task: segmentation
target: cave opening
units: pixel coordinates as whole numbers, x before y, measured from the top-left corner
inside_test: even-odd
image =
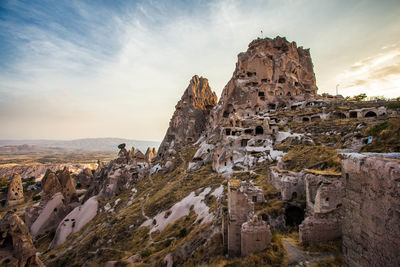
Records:
[[[297,226],[301,224],[304,219],[305,214],[304,210],[299,207],[295,206],[290,206],[285,209],[285,217],[286,225],[289,226]]]
[[[255,129],[255,134],[258,135],[262,135],[264,132],[263,127],[259,126],[258,125]]]

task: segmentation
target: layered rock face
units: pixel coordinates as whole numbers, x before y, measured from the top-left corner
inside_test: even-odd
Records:
[[[343,244],[344,266],[400,266],[400,256],[399,252],[400,240],[400,159],[391,159],[366,156],[359,154],[350,154],[345,156],[342,162],[342,177],[345,193],[343,199],[344,216],[343,223]]]
[[[181,147],[196,142],[205,128],[208,116],[210,111],[217,103],[217,96],[211,89],[206,78],[194,76],[191,80],[181,99],[176,106],[176,109],[170,122],[169,127],[158,152],[158,156],[162,158],[168,154],[170,149],[175,150],[175,151]]]
[[[10,182],[7,195],[7,200],[6,205],[8,206],[12,206],[20,204],[24,202],[24,199],[22,181],[20,175],[16,173],[14,173],[13,177]]]
[[[281,108],[290,107],[292,103],[299,102],[316,95],[317,89],[314,71],[309,49],[298,48],[295,42],[288,42],[285,38],[277,37],[273,39],[268,38],[255,40],[250,43],[247,52],[238,54],[238,60],[233,76],[224,89],[217,109],[212,115],[213,122],[212,126],[221,125],[221,121],[227,120],[233,112],[242,117],[247,117],[252,114],[265,110],[274,110]]]
[[[35,266],[39,267],[44,266],[40,260],[36,255],[36,250],[33,244],[33,242],[28,229],[25,225],[23,221],[15,214],[9,211],[3,218],[0,222],[0,240],[1,244],[0,251],[0,266],[24,266],[31,267]]]

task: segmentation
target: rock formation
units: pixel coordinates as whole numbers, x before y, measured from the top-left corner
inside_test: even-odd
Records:
[[[8,189],[6,206],[12,206],[24,203],[24,199],[22,181],[20,175],[16,173],[15,172],[11,180]]]
[[[183,146],[196,142],[205,128],[209,112],[215,105],[217,101],[216,93],[212,92],[207,79],[202,77],[195,75],[191,80],[181,99],[177,104],[166,134],[159,148],[158,156],[162,158],[171,154],[168,150],[177,150]]]
[[[51,249],[65,242],[65,241],[69,234],[74,233],[80,230],[84,226],[92,219],[96,216],[97,212],[98,206],[97,196],[94,196],[87,201],[82,205],[77,207],[73,210],[66,216],[62,220],[60,224],[58,225],[55,236],[52,242],[49,247]]]
[[[61,220],[76,206],[78,205],[77,203],[74,205],[69,205],[63,204],[66,202],[64,197],[61,192],[56,192],[50,200],[46,202],[45,206],[37,212],[38,217],[34,221],[30,227],[30,231],[33,237],[48,233],[56,229]]]
[[[152,148],[148,147],[145,154],[145,158],[146,162],[151,163],[152,159],[154,156],[153,152],[155,149],[156,148],[150,149]]]
[[[117,159],[111,161],[105,166],[96,170],[91,184],[83,199],[83,202],[94,196],[99,194],[107,200],[112,198],[119,194],[122,191],[130,188],[135,183],[148,175],[150,171],[149,165],[145,159],[145,155],[140,150],[132,148],[129,153],[125,149],[125,143],[118,146],[120,150]]]
[[[44,266],[40,259],[36,255],[36,250],[33,244],[32,239],[28,230],[23,221],[15,214],[9,211],[2,219],[0,222],[0,241],[1,245],[0,250],[0,266],[13,266],[40,267]]]
[[[58,177],[61,184],[62,189],[62,193],[64,197],[65,201],[65,205],[66,203],[67,205],[72,202],[77,202],[79,201],[77,196],[74,182],[68,169],[64,168],[64,170],[58,174]]]
[[[317,89],[314,71],[309,50],[298,47],[295,42],[288,42],[285,38],[277,37],[273,39],[268,38],[255,40],[250,43],[247,52],[238,54],[238,60],[233,76],[224,89],[218,104],[218,108],[212,113],[213,121],[212,126],[227,124],[221,122],[229,119],[232,114],[237,113],[236,116],[244,118],[265,110],[275,110],[280,108],[291,107],[291,103],[299,102],[316,95]]]
[[[89,168],[84,168],[77,176],[77,181],[82,185],[84,185],[89,186],[93,178],[93,174],[91,169]]]
[[[42,197],[42,201],[45,201],[50,199],[55,193],[63,191],[59,180],[55,173],[51,171],[48,169],[41,182],[42,186],[43,195]]]

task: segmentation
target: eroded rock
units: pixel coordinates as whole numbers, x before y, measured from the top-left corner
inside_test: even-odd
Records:
[[[8,189],[6,206],[12,206],[24,203],[24,198],[22,182],[20,175],[16,173],[15,172],[11,180]]]
[[[1,244],[0,249],[0,266],[13,266],[40,267],[44,266],[40,259],[36,255],[36,250],[33,244],[32,237],[31,237],[28,229],[23,222],[15,213],[9,212],[1,219],[0,224],[0,240]]]

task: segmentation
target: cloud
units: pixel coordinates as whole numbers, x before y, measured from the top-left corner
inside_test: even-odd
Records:
[[[376,55],[368,57],[357,62],[352,65],[346,70],[338,75],[338,80],[346,92],[350,92],[354,95],[361,93],[365,93],[370,96],[386,95],[388,97],[396,97],[400,96],[400,48],[397,43],[383,47]]]
[[[54,2],[45,0],[41,2],[7,1],[0,10],[0,79],[1,125],[8,131],[0,133],[0,138],[10,138],[14,136],[34,138],[64,138],[116,136],[130,138],[162,140],[176,103],[180,98],[190,79],[195,74],[207,77],[213,90],[219,95],[231,76],[237,60],[237,54],[246,50],[249,42],[260,35],[261,29],[267,37],[284,36],[302,46],[311,47],[318,83],[336,86],[336,81],[329,81],[328,76],[337,76],[332,66],[342,70],[342,64],[328,61],[333,57],[328,52],[337,48],[346,36],[354,40],[358,40],[356,33],[365,36],[365,32],[358,27],[347,35],[345,31],[337,32],[346,21],[351,21],[353,25],[361,25],[364,14],[353,12],[375,2],[359,4],[343,1],[339,3],[312,0],[296,1],[243,1],[239,0],[203,1],[114,1],[110,4],[106,1],[99,1],[95,5],[88,1],[76,1]],[[366,58],[348,69],[349,73],[370,73],[364,66],[373,64],[373,59]],[[348,84],[366,85],[369,77],[361,75],[345,79]],[[392,72],[391,77],[397,75],[391,70],[381,67],[379,76]],[[355,49],[341,53],[343,58],[358,53]],[[388,45],[381,52],[385,55],[396,48]],[[381,40],[380,34],[391,27],[385,27],[373,38]],[[376,10],[389,7],[377,4]]]

